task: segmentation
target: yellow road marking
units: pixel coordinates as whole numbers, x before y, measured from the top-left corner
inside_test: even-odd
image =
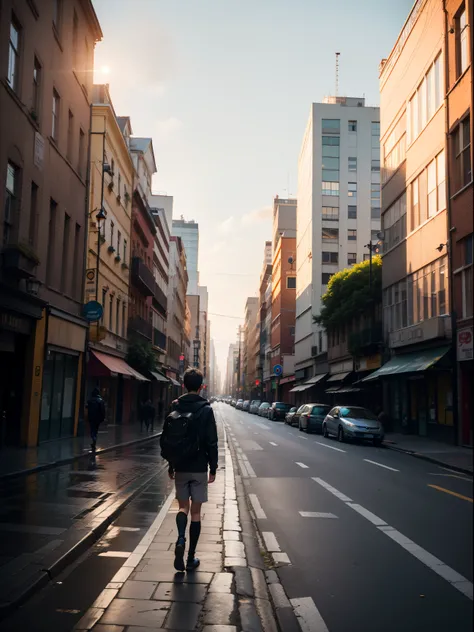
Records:
[[[472,498],[463,495],[444,488],[440,487],[436,485],[429,484],[428,486],[430,487],[449,494],[454,496],[472,503],[474,502]]]

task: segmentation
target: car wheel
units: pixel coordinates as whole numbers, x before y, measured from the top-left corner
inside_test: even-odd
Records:
[[[376,447],[380,447],[382,443],[382,439],[381,439],[378,438],[373,440],[373,445]]]
[[[325,423],[323,426],[323,435],[325,438],[329,438],[329,434],[327,429],[327,425]]]
[[[342,426],[339,426],[338,433],[338,441],[341,442],[341,443],[345,441],[345,437],[344,432]]]

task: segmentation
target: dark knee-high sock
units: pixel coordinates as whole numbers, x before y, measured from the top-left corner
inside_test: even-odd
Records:
[[[185,533],[187,524],[187,516],[185,512],[179,511],[176,516],[176,521],[178,532],[178,537],[185,537]]]
[[[193,558],[196,550],[197,545],[201,530],[201,521],[191,521],[190,528],[190,537],[189,550],[188,557]]]

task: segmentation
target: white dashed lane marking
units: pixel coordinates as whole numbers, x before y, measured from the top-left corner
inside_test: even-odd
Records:
[[[309,518],[320,518],[337,519],[337,516],[331,513],[317,512],[310,512],[300,511],[299,513],[302,517]]]
[[[249,497],[257,519],[266,519],[267,517],[263,509],[257,496],[257,495],[253,494],[249,494]]]
[[[344,502],[352,502],[352,501],[349,497],[344,494],[340,492],[329,484],[319,478],[315,478],[311,479],[313,480],[329,491],[331,493]]]
[[[271,554],[275,562],[282,564],[291,564],[291,563],[290,559],[286,553],[282,552],[276,552]]]
[[[317,441],[315,441],[315,443],[324,447],[337,451],[346,453],[346,450],[340,449],[342,448],[337,448],[333,446],[331,446],[325,443]]]
[[[274,446],[277,447],[278,445],[277,443],[270,441],[269,443]]]
[[[308,466],[303,463],[299,462],[295,462],[298,466],[304,469],[309,469],[309,466]]]
[[[265,542],[266,549],[270,552],[281,552],[281,549],[275,536],[273,532],[262,532],[262,536]]]
[[[399,470],[383,464],[367,459],[364,459],[364,461],[378,466],[395,472],[399,472]]]
[[[289,600],[294,609],[297,618],[303,632],[329,632],[329,631],[320,613],[311,597],[291,599]]]

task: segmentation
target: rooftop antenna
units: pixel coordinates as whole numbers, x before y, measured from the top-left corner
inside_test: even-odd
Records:
[[[335,52],[336,57],[335,76],[335,94],[336,98],[338,96],[339,82],[339,60],[340,52]]]

